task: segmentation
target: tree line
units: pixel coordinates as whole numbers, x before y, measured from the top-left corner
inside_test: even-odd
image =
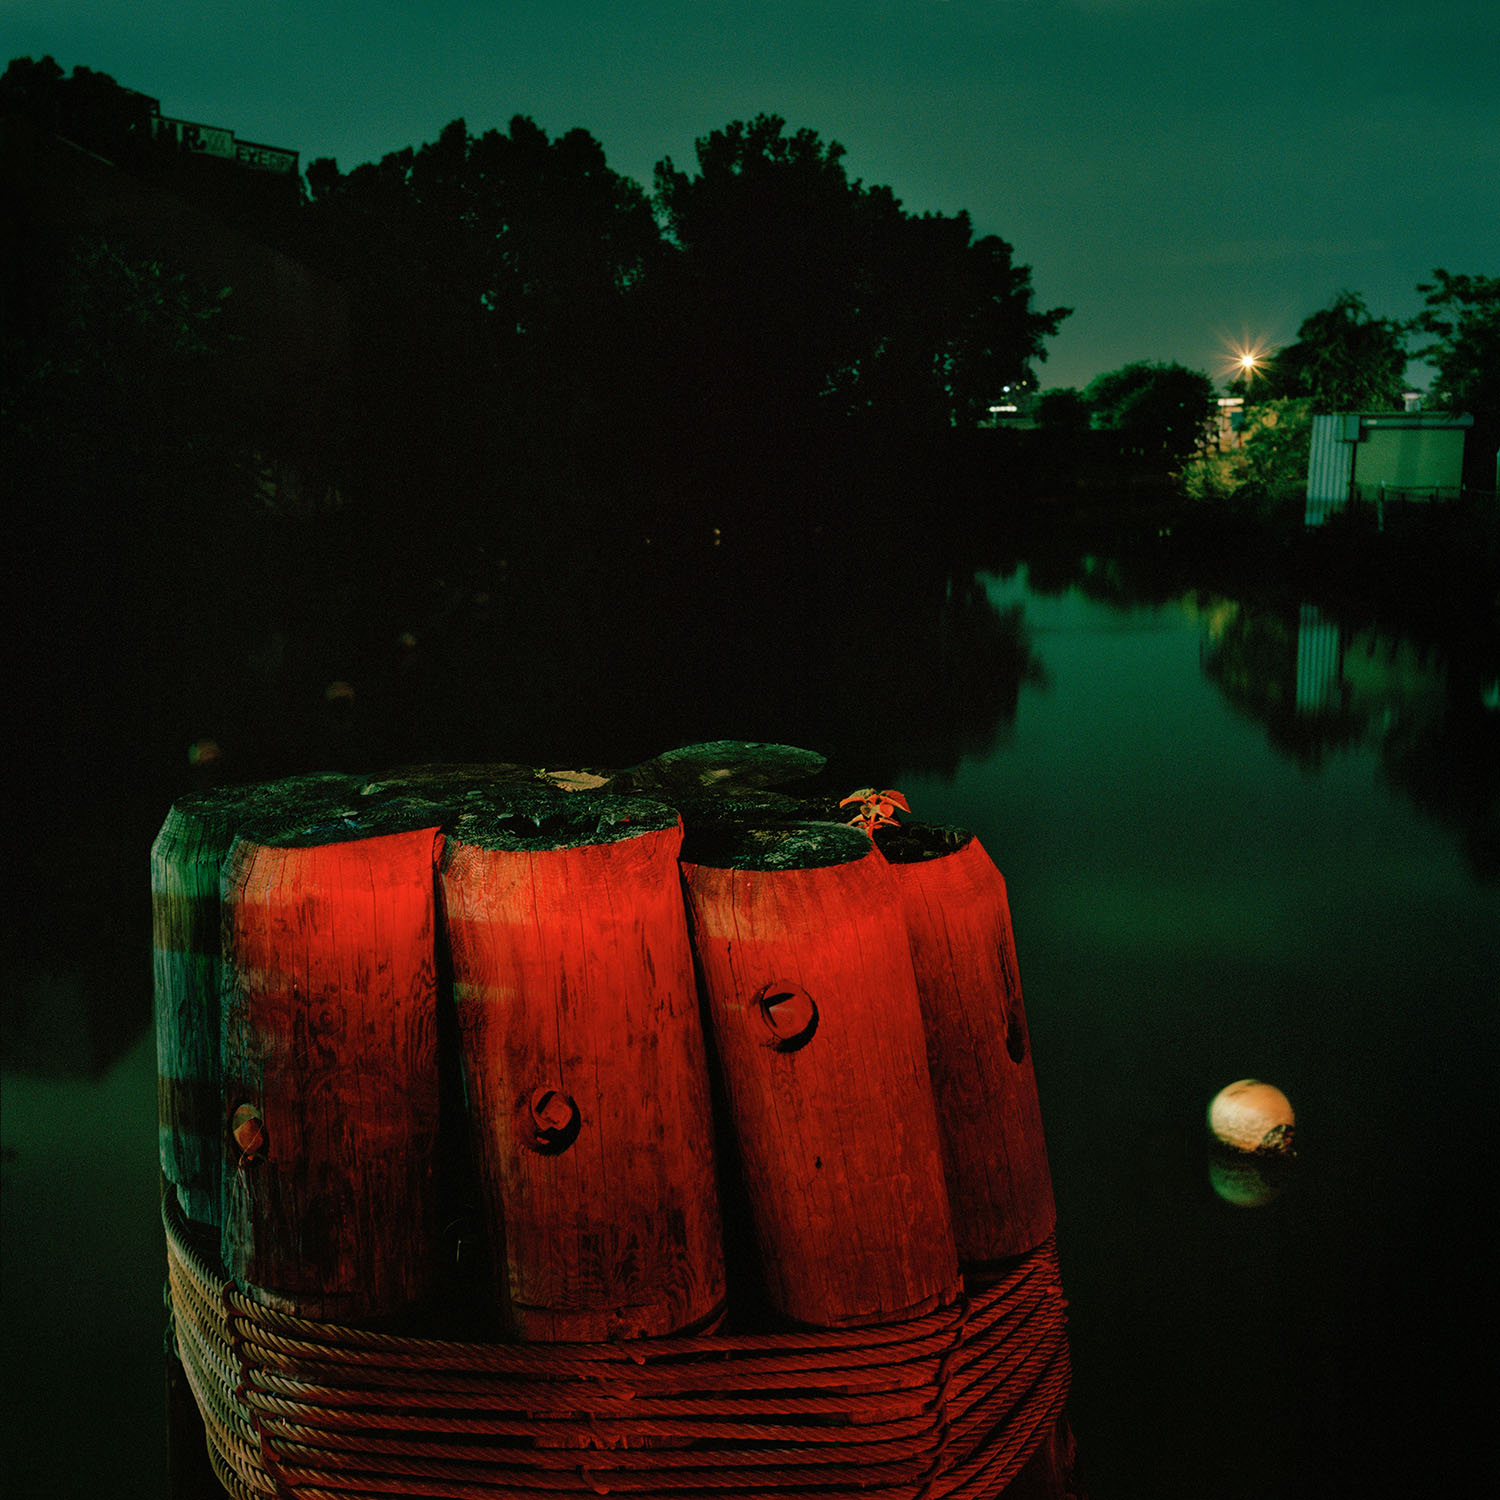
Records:
[[[736,479],[749,437],[773,454],[819,451],[851,432],[885,445],[971,427],[1003,386],[1027,382],[1069,310],[1035,306],[1030,271],[1001,237],[977,232],[967,213],[911,213],[888,188],[852,177],[841,145],[768,113],[714,130],[696,141],[692,163],[659,162],[649,189],[610,168],[602,144],[581,127],[552,136],[527,115],[479,132],[455,118],[430,141],[345,170],[326,157],[312,161],[296,201],[256,204],[255,234],[342,286],[350,301],[347,395],[338,429],[318,432],[317,447],[354,486],[389,487],[424,474],[456,486],[502,475],[512,489],[528,475],[565,476],[572,493],[632,471],[667,489]],[[51,58],[13,60],[0,82],[0,107],[147,172],[152,168],[139,96],[84,68],[67,77]],[[93,247],[50,276],[44,296],[6,330],[33,370],[57,370],[45,340],[65,336],[36,310],[78,300],[70,286]],[[186,315],[198,331],[212,326],[218,287]],[[124,300],[139,296],[139,275],[119,289]]]
[[[1432,365],[1437,379],[1422,401],[1430,409],[1470,413],[1475,422],[1466,445],[1465,484],[1470,489],[1493,490],[1500,435],[1500,278],[1435,270],[1429,282],[1417,284],[1425,305],[1415,317],[1404,321],[1374,316],[1361,295],[1345,290],[1301,322],[1294,341],[1275,352],[1251,357],[1227,387],[1241,402],[1238,445],[1230,452],[1219,452],[1214,432],[1215,389],[1209,374],[1174,363],[1139,361],[1100,375],[1085,388],[1044,389],[1026,403],[1033,421],[1044,431],[1100,442],[1111,464],[1168,477],[1192,498],[1239,496],[1262,504],[1305,483],[1312,416],[1316,413],[1402,411],[1408,362],[1419,359]]]
[[[321,157],[289,193],[243,195],[239,224],[342,287],[350,305],[343,401],[303,432],[236,432],[225,411],[264,411],[254,400],[206,402],[203,392],[235,390],[236,288],[195,284],[190,270],[104,242],[7,248],[8,280],[26,291],[6,303],[6,416],[14,432],[115,432],[110,461],[146,473],[153,457],[277,448],[348,492],[385,498],[398,514],[415,484],[473,496],[523,529],[546,505],[565,502],[578,525],[650,508],[692,512],[711,491],[721,508],[764,507],[781,480],[806,486],[853,454],[864,463],[860,482],[905,454],[907,488],[939,441],[976,430],[1003,390],[1029,390],[1068,309],[1036,307],[1030,272],[1001,237],[978,234],[966,213],[910,213],[889,189],[850,177],[842,145],[765,113],[698,138],[692,163],[658,162],[649,189],[610,168],[603,146],[581,127],[553,136],[524,114],[479,133],[455,118],[433,140],[345,170]],[[1470,454],[1493,458],[1500,401],[1500,278],[1435,271],[1420,316],[1405,323],[1376,316],[1348,290],[1302,322],[1296,340],[1231,387],[1246,399],[1245,439],[1233,462],[1206,463],[1205,426],[1215,392],[1207,373],[1147,359],[1101,375],[1084,389],[1046,389],[1022,402],[1040,434],[1021,482],[1174,483],[1201,494],[1274,490],[1304,463],[1310,412],[1399,408],[1407,359],[1425,358],[1439,371],[1434,400],[1475,414]],[[0,111],[150,176],[170,163],[151,138],[149,100],[86,67],[65,73],[48,57],[13,60],[0,79]],[[243,484],[246,465],[226,464],[228,486]]]

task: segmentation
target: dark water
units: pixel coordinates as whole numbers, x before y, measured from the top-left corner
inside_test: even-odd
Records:
[[[144,716],[100,686],[92,709],[135,734],[139,774],[85,765],[71,804],[52,797],[20,846],[31,897],[15,927],[4,1083],[4,1477],[13,1496],[163,1495],[161,1243],[156,1195],[146,850],[169,800],[205,775],[273,776],[315,767],[374,768],[414,759],[511,759],[552,766],[625,764],[692,739],[764,737],[827,751],[835,786],[898,786],[920,817],[974,828],[1008,879],[1055,1182],[1076,1375],[1073,1418],[1094,1500],[1176,1500],[1456,1493],[1467,1462],[1483,1451],[1494,1378],[1492,1192],[1500,888],[1495,882],[1500,700],[1492,642],[1408,638],[1400,628],[1174,590],[1144,592],[1108,563],[999,575],[910,564],[824,576],[805,563],[760,565],[715,548],[693,559],[632,558],[550,588],[493,556],[469,575],[291,616],[248,614],[208,668],[163,661]],[[1248,1207],[1212,1176],[1202,1117],[1215,1090],[1248,1074],[1276,1082],[1297,1106],[1300,1156],[1277,1196]],[[211,736],[223,759],[190,774],[187,745]]]

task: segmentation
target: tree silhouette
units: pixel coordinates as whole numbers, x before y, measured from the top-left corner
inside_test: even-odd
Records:
[[[1141,361],[1098,376],[1083,393],[1095,429],[1117,434],[1121,456],[1153,468],[1171,468],[1195,452],[1202,442],[1213,399],[1212,383],[1207,375],[1176,364]]]
[[[1024,379],[1067,310],[1033,311],[1029,269],[1013,265],[1011,247],[993,235],[975,240],[968,215],[908,215],[887,186],[868,187],[846,175],[843,147],[803,128],[788,135],[784,118],[763,114],[713,132],[696,142],[697,172],[680,171],[668,157],[655,168],[655,201],[675,253],[665,270],[665,306],[680,353],[682,382],[694,394],[699,419],[734,426],[863,416],[917,431],[969,421],[980,413],[1002,386]]]
[[[1371,316],[1362,297],[1348,290],[1340,292],[1329,306],[1307,317],[1299,327],[1297,341],[1278,352],[1256,394],[1261,398],[1310,398],[1316,411],[1327,413],[1401,409],[1406,355],[1400,326],[1391,320]]]
[[[1430,362],[1436,368],[1435,404],[1472,415],[1475,421],[1465,451],[1465,482],[1476,489],[1490,489],[1496,485],[1496,452],[1500,445],[1500,277],[1454,274],[1436,268],[1431,282],[1417,285],[1427,304],[1407,328],[1430,341],[1413,351],[1413,357]]]
[[[38,128],[66,138],[122,165],[138,165],[145,161],[152,142],[152,101],[146,96],[118,84],[110,75],[77,65],[67,76],[51,55],[44,55],[39,61],[26,57],[12,59],[0,79],[0,113],[26,120]]]
[[[306,254],[353,291],[369,409],[403,429],[414,454],[467,454],[485,468],[495,449],[534,446],[548,434],[589,432],[619,381],[627,345],[624,300],[661,242],[644,190],[608,168],[601,145],[580,128],[553,140],[529,118],[517,115],[507,130],[471,135],[462,119],[453,120],[432,143],[399,151],[345,173],[326,157],[310,163]]]

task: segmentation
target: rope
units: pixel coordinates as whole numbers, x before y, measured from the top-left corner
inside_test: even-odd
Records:
[[[389,1500],[547,1500],[615,1495],[655,1500],[989,1500],[1015,1477],[1061,1414],[1069,1383],[1065,1311],[1053,1240],[1020,1258],[1000,1278],[921,1315],[869,1328],[738,1334],[724,1331],[613,1344],[522,1345],[409,1338],[310,1320],[264,1306],[238,1288],[167,1193],[162,1201],[175,1348],[204,1422],[213,1471],[233,1500]]]

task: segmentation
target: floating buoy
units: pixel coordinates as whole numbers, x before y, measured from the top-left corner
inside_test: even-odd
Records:
[[[1228,1085],[1215,1096],[1208,1108],[1208,1126],[1215,1138],[1227,1146],[1243,1152],[1284,1155],[1293,1151],[1295,1117],[1292,1107],[1284,1093],[1273,1085],[1249,1077]]]

